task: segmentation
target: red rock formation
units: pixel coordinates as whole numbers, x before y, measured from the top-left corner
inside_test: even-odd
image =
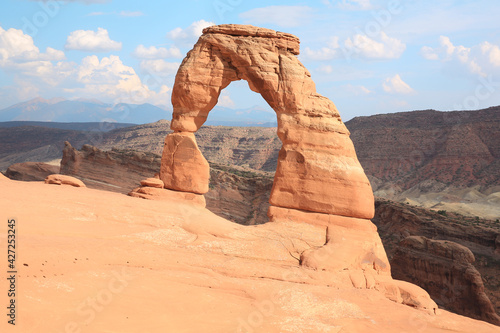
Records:
[[[165,139],[165,144],[161,163],[160,178],[164,183],[166,188],[176,190],[201,194],[208,192],[209,187],[208,185],[210,172],[208,163],[198,148],[194,134],[187,132],[181,133],[170,133]]]
[[[445,306],[451,311],[474,318],[487,321],[500,326],[500,316],[497,315],[493,306],[486,294],[481,275],[472,264],[475,260],[473,253],[466,247],[450,241],[432,240],[422,236],[411,236],[401,241],[392,261],[393,265],[393,277],[417,284],[425,288],[439,305]]]
[[[54,175],[49,175],[45,180],[46,185],[47,184],[64,185],[69,185],[75,187],[86,187],[84,183],[80,180],[74,177],[58,174],[52,174]]]
[[[194,47],[183,61],[177,73],[172,95],[172,102],[174,109],[171,127],[175,132],[190,133],[197,131],[207,118],[209,112],[216,104],[221,91],[233,81],[243,79],[249,83],[249,88],[260,94],[276,112],[278,120],[278,135],[283,144],[278,159],[278,166],[270,201],[272,205],[324,213],[370,219],[373,215],[373,197],[370,185],[357,159],[348,131],[342,122],[335,106],[331,101],[317,93],[309,73],[296,57],[299,52],[299,39],[292,35],[250,26],[222,25],[207,28]],[[173,151],[165,149],[163,158],[168,161]],[[194,191],[188,185],[185,189],[173,188],[188,191]],[[171,182],[175,182],[175,173]],[[168,181],[162,177],[167,186]]]
[[[84,145],[81,150],[74,149],[69,142],[66,142],[61,163],[61,173],[82,179],[90,187],[105,190],[123,193],[127,193],[132,189],[137,187],[142,180],[158,172],[160,168],[160,158],[157,154],[129,151],[120,151],[116,150],[108,151],[103,151],[95,147],[88,145]]]
[[[309,73],[296,57],[299,52],[299,39],[292,35],[251,26],[231,25],[221,25],[204,29],[203,34],[183,61],[177,73],[172,95],[172,103],[174,108],[171,129],[175,131],[165,139],[160,176],[167,188],[202,194],[208,191],[208,165],[198,149],[193,133],[197,131],[206,120],[209,112],[216,105],[221,91],[233,81],[243,79],[247,81],[251,90],[260,93],[277,114],[278,122],[278,136],[282,143],[270,199],[269,218],[276,223],[303,222],[325,226],[325,244],[302,252],[300,260],[302,266],[316,270],[349,273],[352,284],[358,288],[376,288],[395,301],[435,312],[436,306],[425,291],[416,286],[408,287],[407,283],[394,281],[390,275],[390,265],[375,227],[369,220],[374,214],[374,200],[370,184],[356,156],[353,144],[334,104],[328,99],[318,94]]]
[[[52,174],[59,173],[59,166],[56,166],[45,163],[39,162],[26,162],[22,163],[17,163],[10,166],[7,170],[5,175],[9,178],[14,180],[25,181],[43,181],[48,176]]]

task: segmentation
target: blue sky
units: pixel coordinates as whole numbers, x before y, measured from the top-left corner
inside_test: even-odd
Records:
[[[477,109],[500,104],[500,6],[492,0],[330,0],[304,1],[189,0],[179,1],[87,0],[58,1],[3,0],[0,15],[0,109],[39,96],[46,98],[61,97],[71,99],[81,98],[96,99],[109,103],[150,103],[171,108],[170,95],[176,71],[183,57],[196,41],[203,27],[213,24],[235,23],[255,25],[291,33],[299,37],[302,43],[299,58],[311,73],[319,93],[331,99],[337,106],[344,120],[357,116],[432,108],[441,110]],[[267,107],[265,101],[257,94],[250,91],[245,82],[235,82],[223,91],[218,105],[236,109],[243,109],[253,106]]]

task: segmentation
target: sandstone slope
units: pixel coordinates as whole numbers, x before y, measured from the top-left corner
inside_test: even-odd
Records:
[[[304,248],[325,242],[316,226],[300,223],[288,225],[277,222],[259,226],[241,226],[222,219],[203,209],[180,203],[137,199],[114,193],[89,189],[0,180],[2,184],[0,207],[2,219],[15,218],[19,227],[18,269],[19,273],[18,314],[16,327],[8,326],[4,320],[0,323],[2,332],[65,332],[79,329],[92,332],[264,332],[404,332],[498,332],[498,328],[489,324],[441,311],[435,316],[389,300],[374,289],[356,289],[342,272],[334,274],[301,267],[296,258]],[[1,279],[0,288],[6,290],[7,279]],[[2,303],[6,302],[6,294],[2,293]],[[0,236],[6,240],[4,228]]]

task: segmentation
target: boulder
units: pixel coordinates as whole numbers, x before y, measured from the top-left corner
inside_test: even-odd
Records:
[[[86,185],[80,180],[74,177],[58,174],[52,174],[54,175],[50,175],[45,179],[45,183],[48,184],[65,185],[69,185],[75,187],[86,187]]]
[[[163,181],[157,178],[148,178],[140,181],[141,186],[151,187],[158,188],[163,188],[164,186],[164,185]]]
[[[60,167],[40,162],[25,162],[23,163],[17,163],[10,166],[9,167],[6,172],[6,176],[12,180],[27,181],[41,181],[45,180],[48,175],[59,173]]]

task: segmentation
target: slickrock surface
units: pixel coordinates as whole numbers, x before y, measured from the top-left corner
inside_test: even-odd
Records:
[[[392,271],[393,277],[414,283],[426,289],[438,304],[445,305],[452,311],[474,318],[487,321],[496,325],[500,325],[500,316],[497,315],[493,306],[486,294],[481,275],[473,265],[475,259],[473,253],[466,247],[450,241],[432,240],[422,236],[410,236],[400,242],[392,261],[393,267]]]
[[[299,40],[292,35],[251,26],[231,25],[223,25],[207,28],[196,44],[183,61],[178,71],[172,93],[172,102],[174,109],[171,127],[176,133],[195,133],[206,120],[209,112],[217,103],[220,92],[233,81],[245,79],[252,90],[259,93],[276,112],[278,120],[278,136],[283,144],[278,157],[278,165],[270,200],[272,205],[324,213],[370,219],[373,215],[373,198],[370,185],[357,159],[348,131],[342,122],[335,106],[330,100],[318,94],[309,73],[296,57],[299,52]],[[163,159],[168,160],[172,151],[165,149]],[[177,175],[173,174],[174,182]]]
[[[60,169],[59,166],[56,166],[45,163],[39,162],[26,162],[22,163],[17,163],[12,165],[7,168],[5,175],[9,178],[14,180],[27,181],[43,181],[48,175],[59,173]]]
[[[325,241],[322,227],[304,223],[270,223],[258,226],[242,226],[227,221],[193,205],[134,198],[121,194],[84,188],[53,186],[30,182],[3,181],[0,196],[0,218],[6,221],[7,215],[16,217],[21,238],[18,263],[19,291],[17,298],[19,314],[15,327],[0,320],[0,332],[47,333],[73,331],[134,333],[139,332],[253,332],[257,333],[380,332],[498,332],[498,327],[441,310],[435,315],[389,300],[377,289],[358,289],[352,285],[348,271],[332,272],[309,269],[298,264],[300,253],[311,246],[319,246]],[[7,279],[0,279],[0,290],[8,290]],[[6,240],[6,228],[1,228],[0,238]],[[0,299],[5,302],[6,293]]]
[[[161,200],[171,202],[182,202],[187,203],[204,208],[206,207],[206,201],[203,195],[187,192],[175,191],[156,187],[142,186],[131,191],[128,195],[134,197],[145,199],[156,200]]]
[[[75,187],[86,187],[84,183],[80,180],[74,177],[58,174],[53,174],[46,177],[45,182],[46,184],[65,185],[69,185]]]

